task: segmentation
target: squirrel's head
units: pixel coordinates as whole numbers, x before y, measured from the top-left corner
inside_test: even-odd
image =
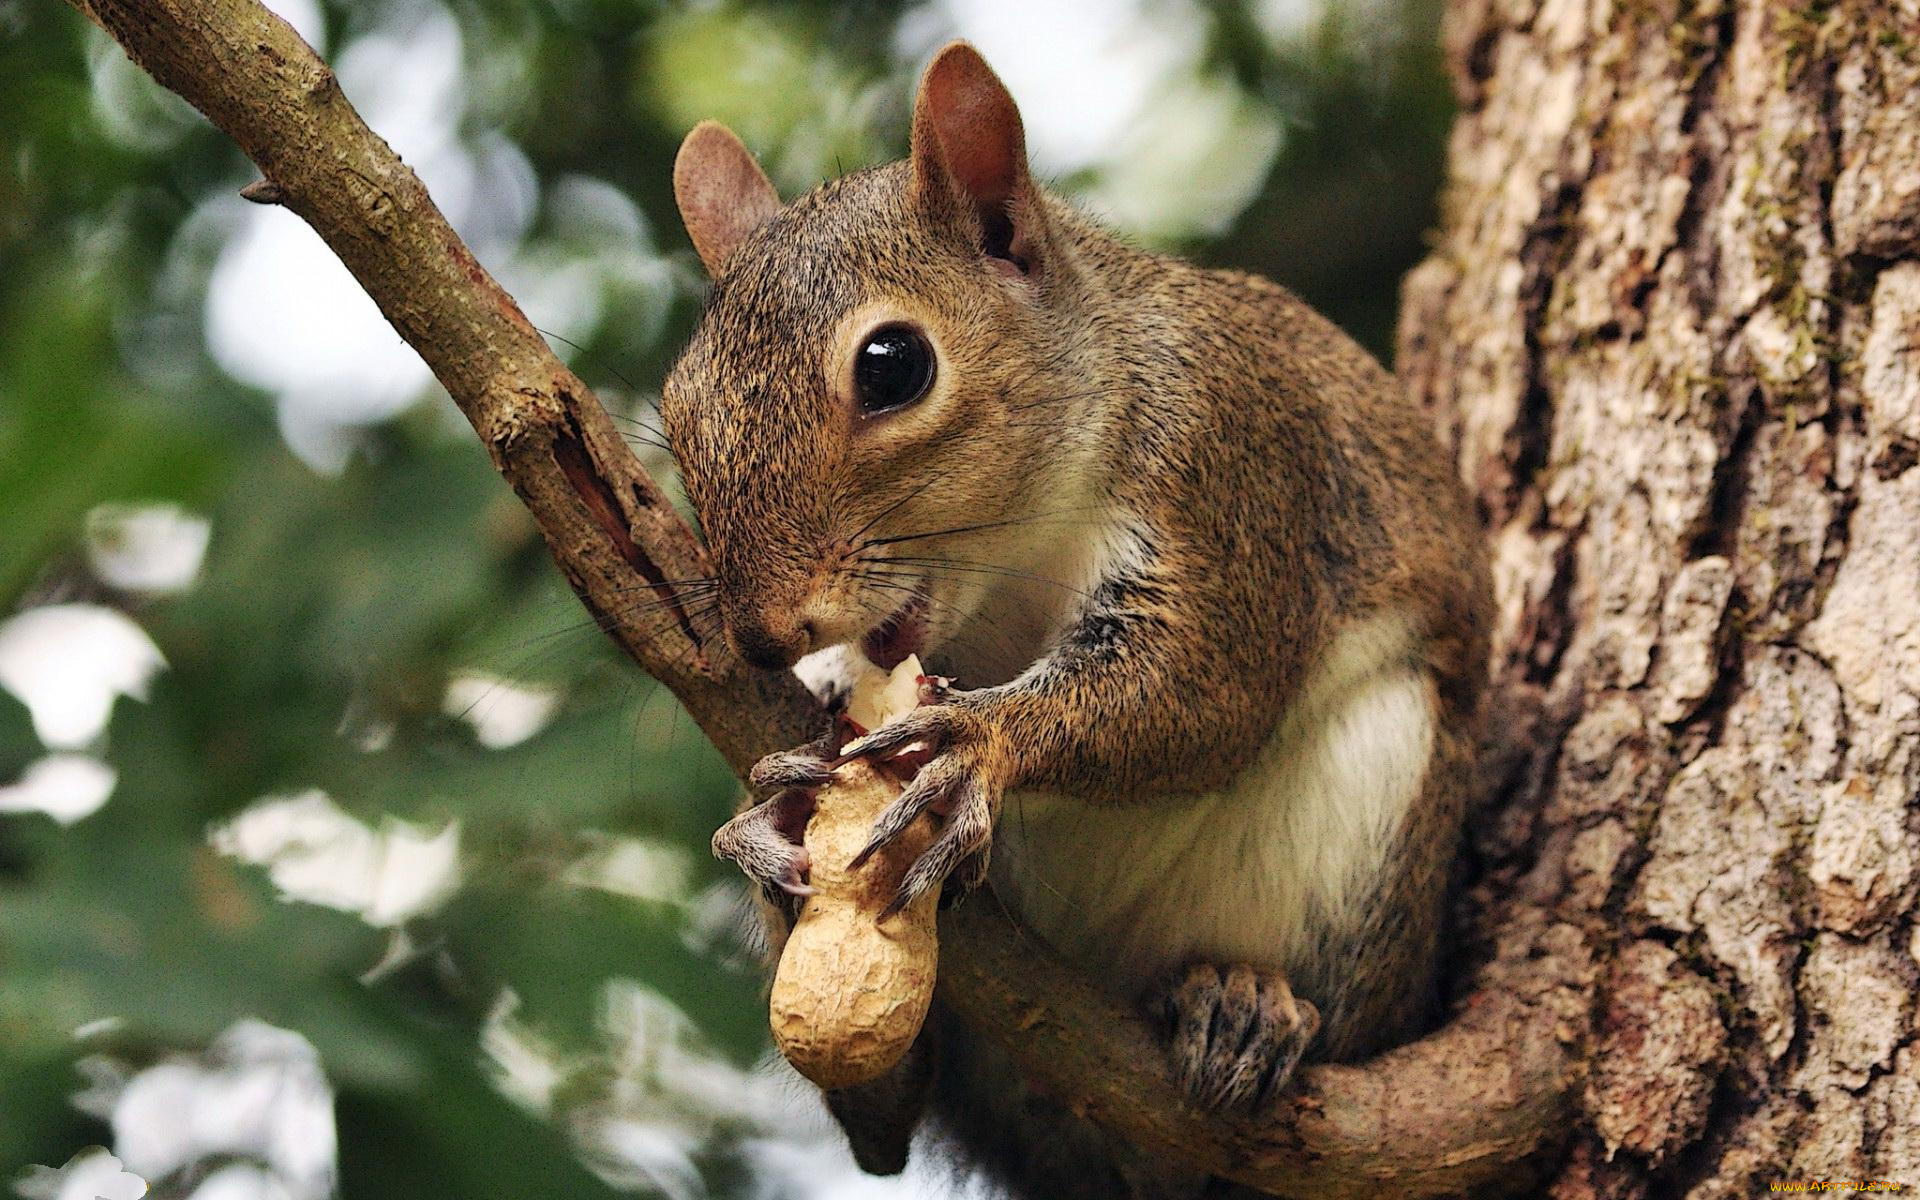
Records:
[[[673,189],[690,237],[713,281],[703,317],[664,386],[662,417],[716,563],[720,612],[735,649],[757,666],[786,667],[811,650],[856,640],[881,665],[939,644],[963,622],[995,580],[994,548],[1016,541],[1058,481],[1062,430],[1050,427],[1045,403],[1075,378],[1071,266],[1050,223],[1060,218],[1029,174],[1020,115],[1006,89],[972,46],[955,42],[933,59],[918,88],[909,159],[831,181],[784,207],[747,148],[724,126],[705,122],[690,132],[675,162]]]

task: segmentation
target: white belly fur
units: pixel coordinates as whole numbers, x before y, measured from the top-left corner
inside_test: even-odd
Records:
[[[1407,811],[1419,793],[1434,743],[1434,688],[1413,654],[1406,621],[1397,615],[1380,615],[1354,624],[1336,638],[1314,676],[1249,769],[1222,791],[1192,798],[1145,798],[1136,805],[1095,807],[1071,798],[1029,793],[1008,796],[996,836],[993,875],[996,888],[1024,920],[1066,956],[1115,987],[1133,987],[1189,962],[1246,963],[1294,970],[1310,928],[1337,929],[1352,918]]]

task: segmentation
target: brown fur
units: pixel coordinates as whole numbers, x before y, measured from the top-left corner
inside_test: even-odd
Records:
[[[924,570],[937,594],[928,661],[966,688],[890,740],[931,734],[943,747],[902,804],[952,806],[955,837],[921,883],[980,879],[1002,795],[1021,789],[1066,794],[1094,806],[1168,804],[1221,787],[1247,771],[1341,629],[1380,611],[1402,612],[1435,698],[1435,744],[1424,787],[1357,908],[1317,924],[1290,983],[1325,1018],[1313,1055],[1354,1058],[1416,1033],[1429,1010],[1443,893],[1472,768],[1467,757],[1486,650],[1487,586],[1481,539],[1461,490],[1427,427],[1383,369],[1335,327],[1275,284],[1242,273],[1210,271],[1125,245],[1029,180],[1012,102],[970,49],[948,49],[930,70],[915,117],[913,157],[824,184],[732,240],[699,328],[667,384],[663,416],[718,566],[724,619],[736,645],[791,658],[859,636],[902,602],[897,582],[864,572],[883,553],[898,571]],[[1016,1084],[985,1046],[942,1017],[938,1104],[961,1146],[1023,1197],[1199,1195],[1204,1182],[1135,1156]],[[914,407],[875,420],[858,414],[846,381],[852,346],[879,320],[912,320],[940,352],[934,392]],[[982,596],[1098,531],[1135,547],[1077,589],[1061,578],[1029,586],[1019,606]],[[922,1089],[890,1085],[870,1098],[836,1097],[842,1121],[898,1124],[899,1097]],[[899,566],[916,548],[971,567]],[[1095,529],[1093,513],[1120,514],[1117,529]],[[1228,972],[1243,996],[1268,994]],[[862,1161],[885,1166],[891,1155],[869,1148]]]

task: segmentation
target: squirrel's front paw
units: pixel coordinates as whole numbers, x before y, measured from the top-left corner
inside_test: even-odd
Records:
[[[1193,1102],[1210,1108],[1253,1107],[1267,1103],[1287,1084],[1321,1022],[1313,1004],[1296,998],[1282,975],[1243,965],[1225,968],[1200,963],[1169,979],[1154,996],[1152,1006],[1168,1030],[1175,1075]]]
[[[985,879],[991,839],[1000,809],[1008,768],[1003,747],[990,719],[962,705],[948,703],[926,706],[844,747],[841,759],[903,760],[926,757],[909,784],[875,822],[871,838],[854,861],[856,866],[902,833],[923,813],[934,813],[943,820],[938,837],[905,873],[898,893],[882,915],[891,915],[952,876],[959,892],[971,891]]]

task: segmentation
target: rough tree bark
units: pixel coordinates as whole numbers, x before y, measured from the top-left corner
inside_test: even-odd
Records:
[[[1593,980],[1593,1066],[1580,1090],[1572,1152],[1544,1194],[1554,1197],[1751,1196],[1780,1180],[1890,1180],[1920,1187],[1920,1046],[1916,1046],[1916,858],[1920,856],[1920,233],[1920,4],[1912,0],[1462,0],[1449,15],[1447,47],[1460,101],[1441,239],[1406,287],[1399,361],[1412,388],[1449,432],[1490,523],[1500,607],[1495,673],[1513,731],[1497,801],[1474,825],[1481,879],[1471,903],[1482,946],[1556,953]]]

